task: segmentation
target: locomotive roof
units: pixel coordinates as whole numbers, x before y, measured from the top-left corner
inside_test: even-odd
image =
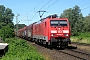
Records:
[[[53,19],[51,20],[56,19],[66,19],[67,21],[67,18],[58,18],[57,14],[53,14],[55,15],[50,15],[45,18],[39,20],[39,21],[32,23],[34,24],[38,24],[46,20],[47,19],[51,19],[49,20]]]
[[[38,24],[44,21],[49,19],[50,20],[55,20],[53,19],[58,20],[68,20],[68,18],[44,18],[38,21],[33,23],[34,24]]]

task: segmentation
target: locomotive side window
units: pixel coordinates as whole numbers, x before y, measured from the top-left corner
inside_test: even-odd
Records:
[[[67,26],[67,20],[51,20],[50,22],[50,26]]]

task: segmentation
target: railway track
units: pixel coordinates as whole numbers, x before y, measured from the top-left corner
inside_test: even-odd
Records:
[[[72,58],[74,58],[75,60],[90,60],[90,53],[85,52],[78,49],[71,49],[71,47],[63,50],[53,49],[53,51],[57,51],[57,53],[56,54],[60,54],[60,53],[63,53],[72,57]],[[72,47],[72,48],[74,48]],[[76,59],[75,58],[76,58]],[[64,59],[63,59],[64,60]]]
[[[53,59],[54,60],[90,60],[90,53],[88,53],[78,49],[74,49],[73,47],[65,48],[67,49],[61,50],[55,49],[51,50],[47,48],[45,48],[41,46],[31,42],[32,45],[33,43],[33,45],[38,47],[39,51],[43,53],[44,55],[48,55],[52,57]],[[71,48],[72,48],[72,49],[71,50]],[[51,60],[52,60],[52,59],[51,58]]]
[[[80,60],[90,60],[90,53],[88,53],[81,51],[77,49],[68,49],[64,50],[59,50],[59,52],[61,52],[71,56],[79,59]]]
[[[90,44],[80,43],[72,42],[72,44],[68,46],[77,46],[79,50],[90,53]]]
[[[84,46],[90,46],[90,44],[82,43],[76,42],[72,42],[72,44],[74,44]]]

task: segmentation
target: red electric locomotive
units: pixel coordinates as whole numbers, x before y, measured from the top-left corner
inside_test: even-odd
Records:
[[[57,47],[64,48],[68,46],[68,44],[72,43],[71,42],[70,37],[71,33],[70,24],[69,20],[66,18],[58,18],[52,15],[50,16],[49,16],[46,18],[42,19],[39,21],[29,25],[30,26],[23,27],[25,28],[20,29],[18,33],[19,33],[18,36],[19,36],[26,39],[33,41],[35,41],[37,43],[41,44],[45,44],[47,46],[53,47]]]
[[[36,43],[45,44],[48,46],[55,47],[59,47],[64,48],[68,46],[68,44],[70,44],[71,43],[70,36],[71,33],[70,24],[69,20],[66,18],[59,18],[51,16],[48,17],[43,19],[42,19],[39,21],[33,24],[32,29],[32,35],[33,41],[34,39]]]

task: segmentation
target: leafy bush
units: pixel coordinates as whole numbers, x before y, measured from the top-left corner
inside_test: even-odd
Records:
[[[71,38],[72,42],[77,42],[90,44],[90,33],[82,33],[78,36],[72,36]]]
[[[2,57],[1,60],[44,60],[44,58],[37,52],[35,47],[32,46],[24,40],[13,38],[9,38],[11,39],[6,39],[5,42],[7,42],[9,45],[9,49],[7,53],[6,52],[5,56]]]
[[[3,26],[0,30],[0,34],[3,40],[5,40],[5,38],[10,38],[15,36],[14,33],[14,29],[10,28],[10,26],[8,24],[7,26]]]

